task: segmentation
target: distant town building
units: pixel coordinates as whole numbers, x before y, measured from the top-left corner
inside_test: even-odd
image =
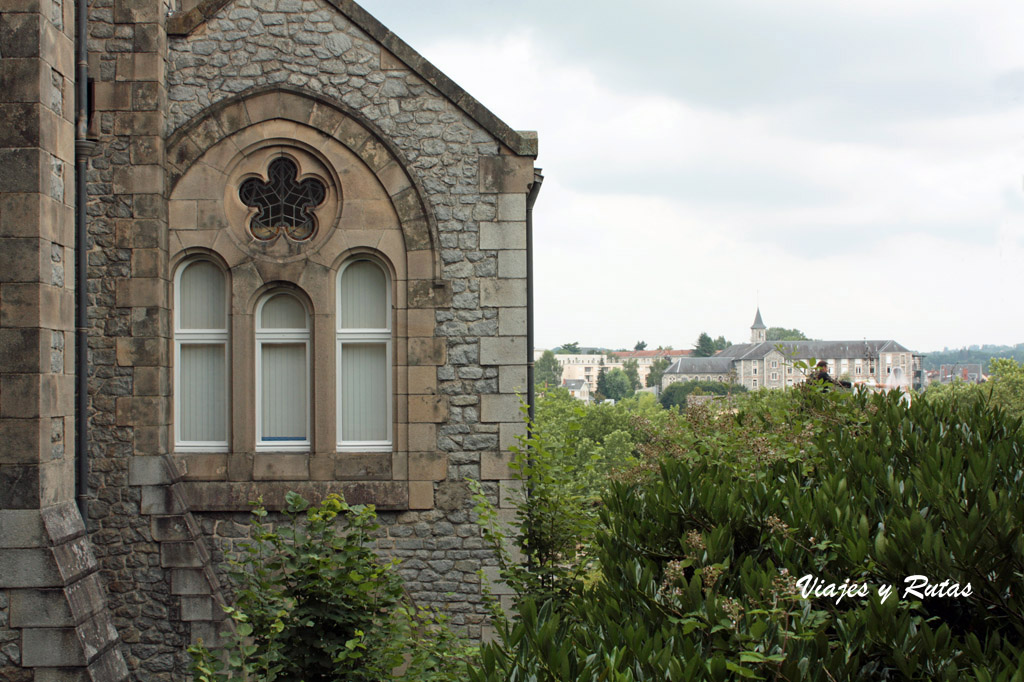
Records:
[[[751,331],[751,343],[733,345],[711,357],[688,357],[677,359],[662,377],[662,389],[675,382],[695,380],[725,381],[738,383],[751,390],[792,386],[803,381],[805,375],[793,364],[800,361],[825,360],[828,364],[828,371],[833,377],[848,380],[857,385],[876,386],[894,382],[918,388],[924,385],[923,356],[910,350],[893,340],[785,341],[766,341],[766,329],[758,309]]]
[[[567,388],[571,396],[585,403],[590,403],[591,397],[591,391],[588,383],[581,379],[571,379],[569,380],[563,380],[562,387]]]
[[[671,361],[691,354],[692,350],[672,350],[659,349],[655,350],[631,351],[614,351],[607,354],[556,354],[555,356],[562,368],[562,382],[569,380],[582,380],[587,383],[591,394],[597,391],[597,379],[602,368],[608,371],[614,368],[622,369],[624,362],[634,358],[637,362],[638,375],[642,387],[646,385],[646,380],[656,359],[665,358]],[[534,360],[538,359],[544,351],[535,349]]]
[[[958,380],[970,383],[980,383],[986,380],[981,363],[968,363],[962,364],[941,365],[936,379],[942,383],[949,383],[953,381]]]

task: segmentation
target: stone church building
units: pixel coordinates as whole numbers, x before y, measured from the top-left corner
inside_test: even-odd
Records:
[[[496,570],[475,523],[466,479],[479,479],[494,502],[506,505],[518,490],[508,471],[509,448],[524,431],[519,397],[531,395],[530,242],[533,203],[540,187],[535,133],[514,131],[351,0],[0,0],[0,679],[40,682],[186,679],[190,641],[215,641],[229,594],[220,568],[225,552],[243,538],[252,499],[279,509],[288,490],[314,500],[338,491],[350,502],[376,504],[383,526],[379,550],[400,558],[409,594],[420,603],[442,607],[474,638],[487,626],[478,570]],[[75,37],[85,31],[87,55]]]

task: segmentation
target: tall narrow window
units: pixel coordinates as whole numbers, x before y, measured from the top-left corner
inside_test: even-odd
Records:
[[[174,340],[174,366],[175,450],[179,452],[223,452],[228,450],[228,418],[229,412],[228,369],[228,299],[226,276],[219,266],[209,260],[193,260],[178,268],[175,279]]]
[[[310,341],[309,316],[305,307],[296,297],[286,292],[275,292],[262,299],[256,311],[256,399],[257,449],[265,451],[308,451],[310,446],[310,380],[309,353]]]
[[[337,362],[338,370],[337,393],[338,410],[337,417],[338,449],[344,451],[390,451],[392,446],[392,397],[391,302],[389,277],[377,262],[367,259],[358,259],[346,263],[340,271],[338,281],[337,337]]]

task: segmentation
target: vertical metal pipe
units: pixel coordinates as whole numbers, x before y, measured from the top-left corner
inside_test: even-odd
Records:
[[[86,170],[88,156],[93,146],[87,139],[89,106],[88,99],[88,13],[87,0],[76,0],[76,128],[75,151],[75,275],[76,317],[75,327],[76,427],[75,447],[76,465],[76,500],[83,521],[87,526],[88,474],[88,437],[87,426],[88,394],[87,358],[88,348],[86,207],[87,203]]]
[[[534,358],[534,281],[533,258],[533,209],[543,181],[543,176],[540,169],[535,169],[534,180],[527,197],[526,222],[526,264],[527,294],[527,360],[528,414],[529,420],[528,429],[532,429],[535,417]]]

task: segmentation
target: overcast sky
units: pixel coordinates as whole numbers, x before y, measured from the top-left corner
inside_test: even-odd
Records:
[[[1017,0],[635,0],[629,3],[600,1],[362,0],[365,8],[516,130],[538,130],[545,181],[535,209],[536,344],[541,349],[568,342],[619,348],[643,339],[651,346],[692,347],[701,331],[745,342],[758,302],[767,326],[795,327],[820,339],[892,338],[917,351],[980,343],[1024,343],[1024,4]]]

